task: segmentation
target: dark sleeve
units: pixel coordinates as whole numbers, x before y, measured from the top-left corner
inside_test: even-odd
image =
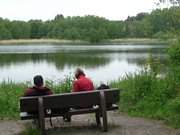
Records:
[[[32,95],[34,91],[33,90],[32,88],[27,88],[29,89],[26,89],[23,96],[28,96]]]
[[[50,90],[48,91],[47,92],[48,95],[52,95],[54,93]]]
[[[53,94],[52,90],[46,87],[47,91],[46,90],[47,95],[52,95]]]

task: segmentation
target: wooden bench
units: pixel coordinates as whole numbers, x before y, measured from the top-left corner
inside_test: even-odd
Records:
[[[98,90],[86,92],[70,93],[60,94],[56,94],[48,96],[32,97],[21,97],[20,100],[20,116],[22,120],[33,119],[37,119],[38,121],[40,130],[43,135],[45,134],[45,118],[47,117],[68,116],[69,118],[73,115],[76,115],[90,113],[95,113],[97,125],[101,125],[101,119],[100,119],[102,116],[102,127],[103,131],[107,131],[108,130],[107,121],[107,111],[111,110],[115,110],[118,109],[118,105],[114,104],[119,101],[119,98],[120,90],[116,89],[109,89],[105,90]],[[66,108],[75,108],[73,109],[69,109],[69,111],[64,113],[59,113],[51,111],[51,114],[44,113],[46,112],[44,111],[48,109],[53,110],[62,110]],[[36,112],[38,113],[29,114],[25,112]]]

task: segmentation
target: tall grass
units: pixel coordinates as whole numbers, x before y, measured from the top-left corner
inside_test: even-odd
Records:
[[[5,81],[1,83],[0,84],[0,109],[1,107],[0,112],[0,116],[1,120],[3,118],[10,118],[17,117],[18,115],[19,110],[18,105],[19,101],[19,97],[22,96],[23,92],[23,91],[26,87],[26,85],[21,83],[17,84],[10,81],[6,82]]]

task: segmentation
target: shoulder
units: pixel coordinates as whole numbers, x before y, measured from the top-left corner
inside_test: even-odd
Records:
[[[26,89],[24,95],[25,96],[31,95],[34,91],[34,88],[32,87],[30,87]]]
[[[27,92],[34,91],[34,88],[32,87],[30,87],[25,90]]]
[[[75,80],[74,79],[73,84],[77,84],[81,81],[79,80]]]
[[[51,89],[45,86],[44,89],[49,95],[52,94],[53,94],[53,93]]]

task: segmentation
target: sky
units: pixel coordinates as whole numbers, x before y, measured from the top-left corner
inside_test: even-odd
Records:
[[[127,18],[129,16],[134,16],[138,13],[143,12],[151,12],[156,7],[155,2],[157,0],[0,0],[0,17],[5,18],[7,18],[11,20],[22,20],[27,21],[31,19],[35,19],[48,20],[52,19],[58,14],[62,14],[66,17],[67,16],[75,16],[94,15],[104,17],[110,20],[123,20]]]

